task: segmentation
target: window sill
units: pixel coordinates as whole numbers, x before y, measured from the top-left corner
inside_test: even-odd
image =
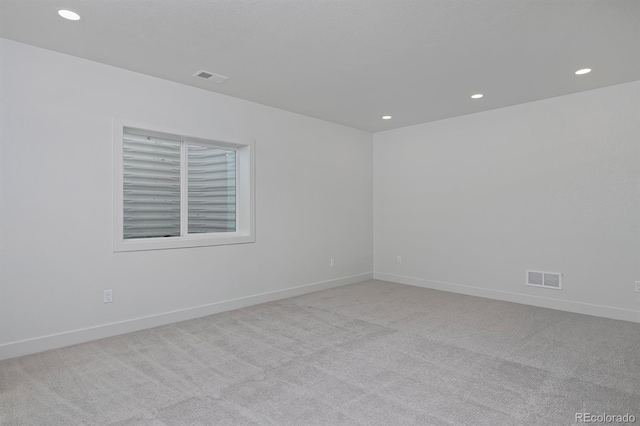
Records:
[[[224,233],[226,234],[205,235],[207,234],[195,235],[191,235],[184,237],[176,237],[137,239],[114,241],[113,252],[142,251],[169,249],[199,247],[237,244],[254,243],[256,238],[252,235],[233,233]]]

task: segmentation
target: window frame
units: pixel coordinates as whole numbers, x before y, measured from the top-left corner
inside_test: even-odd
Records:
[[[229,138],[222,138],[187,136],[187,132],[177,129],[113,117],[113,124],[113,252],[153,250],[238,244],[255,242],[255,141],[243,142],[231,142]],[[184,219],[186,214],[185,202],[181,202],[181,229],[184,235],[173,237],[163,237],[124,239],[124,190],[123,137],[126,128],[145,135],[181,140],[181,152],[184,152],[188,143],[236,151],[236,232],[199,233],[189,234],[185,232],[187,223]],[[185,162],[188,160],[181,155],[181,198],[186,201],[187,192],[186,171]]]

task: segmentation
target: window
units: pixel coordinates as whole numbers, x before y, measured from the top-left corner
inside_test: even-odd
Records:
[[[116,124],[114,134],[115,141],[114,232],[114,251],[145,250],[254,242],[253,191],[253,144],[240,144],[180,136]]]

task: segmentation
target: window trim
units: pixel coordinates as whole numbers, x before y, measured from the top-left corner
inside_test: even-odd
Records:
[[[113,252],[119,252],[168,249],[253,243],[255,238],[255,141],[245,142],[231,142],[229,138],[190,136],[181,129],[171,129],[164,126],[145,123],[114,117],[112,126],[113,152],[112,162],[113,166]],[[123,161],[123,136],[125,128],[138,130],[152,136],[176,138],[184,142],[212,146],[227,149],[231,148],[236,151],[237,170],[236,181],[236,232],[228,232],[193,234],[189,234],[177,237],[148,238],[140,239],[124,239],[123,224],[123,174],[124,170]],[[181,174],[185,170],[181,166]]]

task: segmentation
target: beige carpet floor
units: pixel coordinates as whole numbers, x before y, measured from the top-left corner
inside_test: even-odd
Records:
[[[640,324],[617,321],[377,281],[370,281],[202,318],[0,362],[0,425],[502,425],[574,425],[576,413],[635,415],[640,425]]]

